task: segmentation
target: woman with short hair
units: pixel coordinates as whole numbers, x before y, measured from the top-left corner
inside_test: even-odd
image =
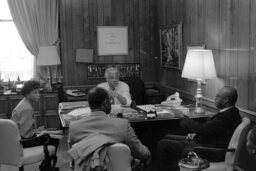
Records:
[[[36,137],[37,137],[38,130],[36,129],[35,122],[35,118],[34,114],[33,103],[38,102],[40,98],[40,83],[34,80],[30,80],[26,82],[25,83],[21,90],[21,94],[23,95],[23,99],[19,102],[15,108],[13,109],[11,119],[12,120],[17,124],[21,137],[21,139],[26,140],[28,140],[28,141],[22,141],[22,144],[24,148],[37,146],[42,145],[42,142],[44,142],[45,138],[43,137],[33,138]],[[54,138],[50,138],[49,145],[53,145],[57,148],[59,144],[59,139]],[[32,138],[31,141],[28,139]]]

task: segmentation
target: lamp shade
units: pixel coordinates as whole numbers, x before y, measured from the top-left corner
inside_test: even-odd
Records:
[[[40,47],[38,56],[37,63],[39,65],[43,65],[47,66],[52,65],[56,65],[61,64],[60,61],[58,50],[58,47],[56,46],[43,46],[45,47]]]
[[[212,50],[200,49],[188,49],[186,57],[185,62],[182,73],[182,77],[186,78],[195,79],[210,79],[216,77],[216,71],[213,57]]]

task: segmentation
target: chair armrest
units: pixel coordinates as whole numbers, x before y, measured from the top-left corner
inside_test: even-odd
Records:
[[[25,144],[28,143],[32,145],[27,147],[32,147],[37,146],[44,145],[48,144],[50,136],[47,134],[42,134],[42,135],[26,139],[21,139],[20,142],[21,144]]]
[[[219,152],[235,152],[235,148],[215,148],[209,147],[197,146],[192,149],[196,152],[197,151],[204,151]]]

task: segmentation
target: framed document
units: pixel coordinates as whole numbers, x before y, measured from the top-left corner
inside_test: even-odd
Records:
[[[97,42],[98,48],[98,55],[128,55],[128,26],[98,26],[97,29],[97,38],[98,44]]]

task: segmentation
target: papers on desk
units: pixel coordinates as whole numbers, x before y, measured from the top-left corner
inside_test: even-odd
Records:
[[[89,116],[90,115],[91,109],[88,107],[84,107],[86,108],[81,108],[73,110],[70,112],[66,114],[70,116],[76,118],[87,116]]]
[[[142,110],[147,111],[145,112],[154,111],[156,110],[154,105],[138,105],[136,106]]]
[[[85,108],[81,108],[73,110],[66,114],[72,118],[76,118],[76,119],[87,116],[90,116],[91,110],[89,107],[83,107]],[[114,104],[116,105],[111,105],[111,114],[115,115],[120,113],[125,114],[137,114],[137,111],[128,107],[124,107],[119,104],[119,105]]]
[[[157,111],[157,117],[160,118],[168,118],[166,117],[171,118],[175,117],[175,115],[172,110],[163,109],[161,108],[157,108],[156,113]]]
[[[115,105],[111,105],[111,114],[115,115],[121,113],[125,115],[128,114],[137,114],[137,111],[133,109],[132,109],[129,107],[122,106],[119,104],[113,104]]]
[[[59,110],[61,113],[62,114],[66,114],[72,111],[73,110],[77,109],[82,108],[88,107],[88,102],[86,101],[79,101],[75,102],[65,102],[59,103]]]
[[[156,111],[157,115],[157,117],[166,117],[170,118],[175,117],[175,115],[171,109],[169,107],[168,109],[164,107],[157,107],[153,105],[138,105],[137,107],[141,109],[142,110],[146,111],[147,113],[152,111]]]

